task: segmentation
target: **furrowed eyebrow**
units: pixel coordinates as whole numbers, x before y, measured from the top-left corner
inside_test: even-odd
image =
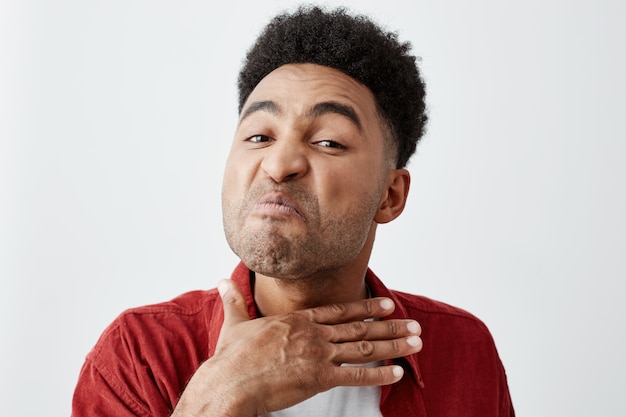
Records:
[[[267,100],[269,101],[260,101],[251,103],[244,111],[240,117],[240,121],[244,120],[247,117],[253,113],[260,111],[264,111],[276,115],[280,114],[281,111],[278,105],[275,102]]]
[[[361,132],[362,128],[361,121],[356,112],[351,106],[333,101],[324,102],[318,103],[311,108],[308,113],[308,117],[315,118],[327,114],[337,114],[348,118]],[[251,103],[242,113],[240,118],[240,122],[255,112],[264,111],[274,115],[280,115],[282,111],[278,105],[274,101],[266,100]]]
[[[309,115],[314,118],[330,113],[338,114],[346,117],[353,122],[360,132],[362,129],[362,125],[360,120],[354,109],[350,106],[340,103],[331,101],[329,102],[322,102],[317,104],[309,111]]]

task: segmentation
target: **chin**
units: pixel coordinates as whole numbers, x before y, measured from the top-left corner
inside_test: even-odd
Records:
[[[260,259],[250,259],[246,260],[242,259],[242,261],[248,268],[256,273],[266,276],[279,279],[294,280],[310,275],[307,267],[300,262],[284,262],[271,257],[267,257]]]

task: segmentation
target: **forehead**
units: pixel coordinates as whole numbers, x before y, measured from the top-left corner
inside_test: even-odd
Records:
[[[306,64],[289,64],[279,67],[263,78],[250,94],[242,110],[242,115],[246,114],[246,110],[252,103],[269,100],[275,103],[281,108],[285,108],[294,113],[303,113],[320,102],[328,101],[340,103],[352,107],[359,117],[366,121],[380,124],[374,96],[368,88],[355,79],[338,70],[328,67],[308,63]]]

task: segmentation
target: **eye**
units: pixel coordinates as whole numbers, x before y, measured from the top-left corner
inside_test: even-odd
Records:
[[[330,140],[322,140],[315,143],[315,144],[322,147],[332,148],[339,149],[345,149],[345,146],[337,142]]]
[[[260,143],[269,142],[270,138],[268,136],[264,135],[256,135],[252,136],[247,139],[246,140],[253,143]]]

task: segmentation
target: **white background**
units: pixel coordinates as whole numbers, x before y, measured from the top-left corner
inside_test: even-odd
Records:
[[[626,111],[625,5],[617,0],[433,1],[370,0],[347,2],[412,42],[428,85],[430,128],[410,165],[413,181],[408,208],[398,221],[380,228],[371,265],[390,287],[426,295],[468,309],[485,321],[493,333],[506,368],[516,409],[519,416],[618,416],[624,413],[623,391],[626,386],[624,279],[626,275],[625,247]],[[4,416],[69,416],[72,392],[82,361],[106,325],[125,308],[169,299],[187,290],[212,287],[219,278],[227,277],[237,261],[223,239],[219,198],[223,166],[236,120],[236,76],[242,57],[261,27],[278,11],[291,6],[289,2],[232,1],[217,5],[208,1],[15,1],[0,2],[0,402]]]

